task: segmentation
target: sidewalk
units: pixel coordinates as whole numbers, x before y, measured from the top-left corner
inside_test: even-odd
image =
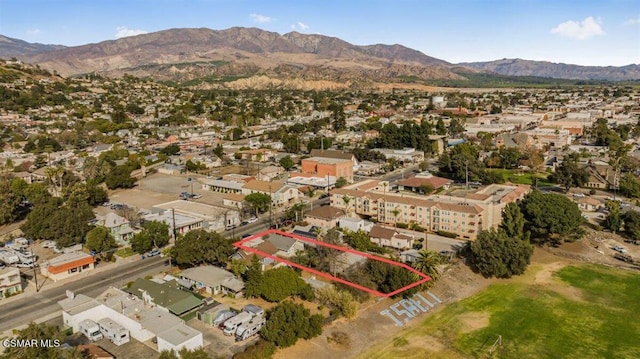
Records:
[[[126,258],[118,258],[115,262],[101,263],[94,268],[93,270],[85,271],[75,276],[61,280],[55,282],[40,274],[40,267],[36,268],[38,283],[40,290],[36,291],[35,281],[25,281],[23,278],[24,288],[23,293],[0,300],[0,311],[3,305],[18,300],[25,299],[31,296],[51,289],[60,287],[73,281],[95,275],[116,267],[123,264],[142,260],[140,255],[133,255]]]

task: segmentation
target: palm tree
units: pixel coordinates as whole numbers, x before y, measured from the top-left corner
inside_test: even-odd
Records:
[[[394,208],[391,213],[394,215],[394,225],[397,229],[397,218],[400,213],[400,210],[398,208]]]
[[[437,267],[441,262],[441,258],[439,254],[433,251],[429,251],[425,249],[419,252],[419,257],[412,263],[412,267],[417,270],[429,276],[433,282],[438,281],[440,274],[438,271]]]
[[[347,195],[341,196],[346,208],[346,212],[348,216],[349,214],[349,204],[351,200],[351,197],[347,196],[349,195]]]

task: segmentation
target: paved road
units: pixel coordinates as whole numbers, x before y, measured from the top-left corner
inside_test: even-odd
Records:
[[[0,305],[0,332],[20,326],[55,313],[61,310],[57,302],[65,298],[67,289],[77,294],[83,294],[94,297],[101,293],[110,286],[123,286],[128,282],[144,276],[157,273],[162,269],[168,266],[166,258],[156,257],[125,264],[105,271],[92,274],[72,282],[46,289],[48,283],[44,282],[44,289],[38,293],[27,297],[14,300],[5,304]]]
[[[226,237],[233,238],[238,238],[245,234],[252,234],[263,231],[268,230],[270,225],[269,220],[269,214],[268,212],[262,215],[257,222],[241,226],[233,230],[225,231],[221,234]],[[319,199],[313,201],[313,208],[328,204],[330,200],[327,196],[327,198]],[[278,223],[277,219],[282,217],[282,211],[274,212],[272,215],[273,219],[273,223]],[[305,206],[304,212],[311,210],[312,204],[310,203]]]

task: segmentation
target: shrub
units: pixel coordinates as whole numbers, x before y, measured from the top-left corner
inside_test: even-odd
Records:
[[[244,352],[237,353],[232,357],[235,359],[268,359],[272,357],[276,350],[275,345],[271,343],[264,340],[260,340],[253,345],[247,347]]]
[[[408,228],[408,224],[406,223],[396,223],[396,226],[397,228],[406,229]]]
[[[351,342],[350,336],[346,333],[341,331],[333,331],[327,338],[327,342],[331,343],[335,343],[337,345],[345,347],[349,347]]]
[[[457,238],[458,235],[455,233],[450,232],[441,230],[440,230],[436,232],[438,235],[450,238]]]

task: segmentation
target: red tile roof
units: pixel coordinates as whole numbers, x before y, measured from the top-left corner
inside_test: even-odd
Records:
[[[95,261],[93,256],[88,256],[86,257],[80,258],[76,260],[67,262],[59,265],[58,266],[54,265],[50,265],[47,267],[47,271],[52,274],[56,274],[68,271],[68,270],[93,263]]]
[[[452,180],[440,177],[434,176],[428,178],[422,177],[414,177],[409,178],[398,182],[398,185],[408,187],[417,188],[422,185],[427,184],[432,185],[433,189],[437,189],[445,185],[449,184],[453,182]]]

